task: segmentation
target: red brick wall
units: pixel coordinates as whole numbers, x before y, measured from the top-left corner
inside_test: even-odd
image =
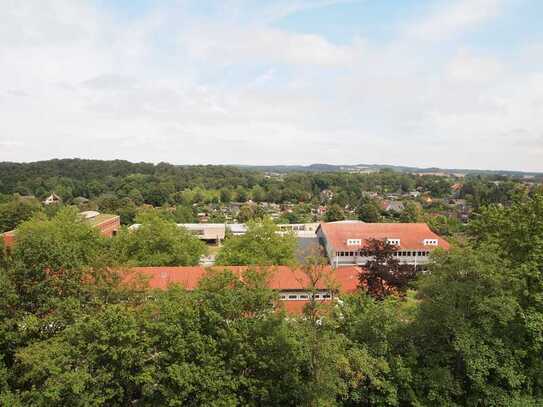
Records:
[[[11,249],[15,243],[15,235],[11,232],[7,232],[2,235],[1,236],[3,243],[4,248],[9,249],[7,248]]]
[[[110,237],[114,236],[118,231],[120,228],[120,217],[116,217],[103,222],[98,225],[95,227],[99,228],[100,232],[103,236]]]

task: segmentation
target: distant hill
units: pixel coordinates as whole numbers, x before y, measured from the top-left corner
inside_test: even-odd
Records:
[[[345,165],[336,165],[315,163],[307,166],[299,165],[237,165],[237,167],[250,170],[281,173],[298,172],[347,172],[360,173],[380,171],[385,169],[400,172],[419,174],[430,174],[434,173],[439,174],[462,175],[474,175],[478,174],[485,175],[499,175],[517,177],[542,177],[543,173],[539,172],[530,172],[503,170],[454,169],[447,169],[435,167],[425,168],[391,165],[367,164]]]
[[[346,165],[335,165],[319,163],[307,165],[176,165],[165,163],[156,164],[143,162],[135,163],[123,160],[93,160],[77,158],[73,159],[57,159],[26,163],[0,162],[0,180],[7,184],[15,183],[17,178],[41,177],[42,178],[63,176],[78,179],[99,179],[109,176],[124,176],[135,173],[144,174],[152,174],[168,172],[175,173],[197,169],[203,173],[217,171],[229,172],[233,176],[241,170],[249,170],[261,172],[287,173],[298,172],[347,172],[360,173],[373,172],[385,169],[400,172],[419,174],[431,174],[470,175],[474,174],[519,177],[532,177],[543,178],[543,173],[501,170],[454,169],[432,168],[422,168],[405,166],[368,164]]]

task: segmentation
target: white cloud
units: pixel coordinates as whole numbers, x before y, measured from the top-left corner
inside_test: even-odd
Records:
[[[543,150],[536,147],[543,133],[543,73],[534,62],[536,43],[505,56],[482,54],[462,41],[444,51],[439,43],[421,42],[421,38],[451,38],[491,20],[501,9],[502,2],[486,0],[448,2],[410,23],[411,28],[386,43],[360,38],[341,46],[316,33],[302,34],[279,29],[270,22],[304,7],[324,7],[328,2],[287,4],[261,9],[243,2],[230,9],[228,18],[191,16],[184,7],[158,8],[136,20],[120,21],[82,1],[45,0],[37,2],[10,2],[0,15],[0,150],[0,160],[25,161],[55,157],[74,156],[188,163],[335,163],[377,162],[415,165],[542,170]]]
[[[317,35],[309,34],[294,34],[282,30],[266,27],[238,27],[233,25],[225,26],[214,25],[201,25],[188,32],[183,34],[185,43],[187,44],[190,55],[195,58],[217,61],[221,65],[237,64],[243,62],[256,63],[260,62],[284,64],[330,66],[344,66],[353,62],[353,48],[345,46],[338,46]]]
[[[502,64],[494,58],[477,56],[465,51],[463,51],[456,55],[447,68],[447,73],[452,80],[460,82],[477,83],[495,83],[500,77],[503,74],[504,68]]]
[[[466,31],[476,28],[481,24],[499,15],[506,0],[464,0],[450,1],[448,0],[443,2],[430,13],[422,19],[410,25],[407,29],[407,35],[421,40],[432,41],[439,41]]]

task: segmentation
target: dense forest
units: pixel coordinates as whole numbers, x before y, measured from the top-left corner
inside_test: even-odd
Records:
[[[0,256],[0,405],[13,406],[377,406],[535,406],[543,404],[543,199],[542,193],[517,194],[508,205],[486,205],[469,224],[465,238],[448,252],[435,252],[428,272],[415,274],[402,292],[390,291],[377,296],[362,283],[356,293],[325,303],[309,302],[300,317],[272,310],[278,294],[266,287],[267,270],[248,270],[241,280],[228,271],[209,272],[194,292],[175,286],[163,291],[149,291],[144,283],[126,284],[120,272],[126,264],[193,263],[190,254],[201,249],[197,241],[152,211],[141,215],[142,227],[133,234],[108,240],[80,219],[73,208],[63,208],[51,215],[39,214],[19,224],[16,247]],[[273,223],[253,224],[246,238],[227,245],[221,259],[226,264],[233,262],[279,264],[293,261],[283,256],[292,246],[288,236],[277,237]],[[303,265],[307,273],[319,277],[319,261]],[[256,253],[254,258],[239,257],[241,253]]]

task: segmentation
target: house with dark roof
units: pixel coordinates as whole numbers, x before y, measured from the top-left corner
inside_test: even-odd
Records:
[[[317,236],[332,266],[346,266],[359,265],[363,266],[371,259],[363,254],[368,240],[374,239],[386,241],[396,247],[395,257],[403,264],[423,265],[429,262],[428,253],[439,247],[448,251],[449,243],[436,234],[424,223],[366,223],[359,221],[341,221],[337,222],[322,223],[317,230]]]

